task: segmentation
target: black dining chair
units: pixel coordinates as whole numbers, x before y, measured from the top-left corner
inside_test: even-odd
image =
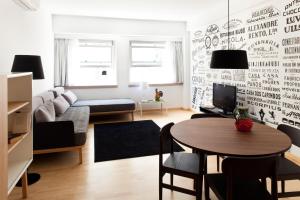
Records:
[[[223,160],[222,165],[222,174],[209,174],[205,175],[205,180],[207,181],[208,185],[216,195],[218,199],[223,200],[277,200],[277,181],[276,172],[277,162],[278,156],[274,157],[247,158],[228,157]],[[271,178],[271,194],[268,192],[266,184],[266,178]]]
[[[216,113],[196,113],[198,114],[193,114],[191,117],[191,119],[202,118],[225,118],[221,115]],[[207,154],[207,156],[209,156],[216,155],[217,157],[217,170],[219,173],[220,169],[220,156],[215,154]],[[205,163],[205,167],[207,168],[207,163]],[[195,152],[195,150],[192,151]]]
[[[282,182],[281,183],[281,192],[277,194],[280,197],[293,197],[300,196],[300,191],[286,192],[285,189],[285,181],[290,180],[300,180],[300,166],[290,160],[286,158],[284,154],[283,153],[279,160],[279,164],[277,172],[277,179]],[[291,140],[293,145],[300,147],[300,130],[290,126],[282,124],[281,124],[276,128],[279,130],[283,132],[289,136]]]
[[[173,145],[174,141],[170,133],[170,130],[174,123],[169,123],[162,128],[160,134],[160,141],[159,164],[159,200],[162,200],[163,188],[164,188],[196,196],[196,199],[199,200],[202,194],[202,181],[203,171],[199,170],[202,168],[199,166],[203,165],[203,161],[201,162],[199,155],[194,153],[176,152],[173,151]],[[192,190],[176,186],[173,183],[173,175],[181,176],[184,177],[189,178],[194,180],[196,185],[195,190]],[[166,145],[170,145],[171,152],[167,159],[163,162],[163,155],[164,149],[168,146]],[[170,184],[163,183],[163,178],[166,173],[170,174]]]

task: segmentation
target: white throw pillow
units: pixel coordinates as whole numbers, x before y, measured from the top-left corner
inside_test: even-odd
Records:
[[[62,94],[62,96],[67,100],[70,105],[74,104],[77,100],[78,99],[76,95],[71,91],[68,91]]]
[[[48,122],[55,121],[55,110],[54,105],[52,101],[47,101],[42,105],[37,108],[35,112],[35,118],[36,122]]]
[[[70,106],[68,102],[67,102],[63,96],[58,96],[55,100],[54,98],[54,102],[53,100],[56,115],[58,116],[64,113]]]
[[[56,98],[64,93],[64,87],[54,87],[56,88],[49,90],[52,91],[55,97]]]

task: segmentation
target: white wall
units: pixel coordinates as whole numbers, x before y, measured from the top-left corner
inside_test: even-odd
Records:
[[[53,15],[53,28],[54,32],[57,37],[80,37],[114,39],[117,51],[117,64],[118,88],[111,88],[75,89],[71,89],[77,94],[79,98],[83,99],[98,98],[102,99],[111,98],[124,98],[129,97],[135,100],[140,100],[142,95],[140,89],[137,87],[129,87],[129,77],[130,57],[129,40],[141,38],[152,39],[183,38],[186,47],[189,43],[185,43],[186,31],[186,24],[182,22],[156,21],[152,20],[140,20],[120,19],[89,17],[69,16]],[[164,98],[167,102],[167,107],[183,107],[188,108],[190,101],[188,100],[190,87],[185,85],[188,84],[189,76],[185,76],[187,81],[184,85],[170,86],[160,86],[156,87],[164,92]],[[153,98],[155,87],[151,87],[144,93],[144,97]],[[184,69],[188,74],[188,68]],[[189,52],[189,47],[185,49]],[[186,59],[187,63],[190,59]]]
[[[0,0],[0,25],[1,29],[0,38],[0,73],[9,73],[11,69],[14,57],[17,54],[25,54],[40,55],[42,58],[45,76],[45,80],[33,80],[33,93],[36,94],[50,88],[53,84],[53,37],[51,23],[51,15],[42,9],[35,12],[25,11],[17,5],[11,0]]]
[[[196,29],[204,25],[206,25],[212,22],[223,19],[227,19],[227,17],[228,9],[227,11],[228,2],[227,0],[223,0],[217,3],[214,2],[209,5],[204,9],[199,11],[199,15],[192,20],[189,20],[187,24],[187,30],[191,30]],[[241,12],[245,9],[245,11],[263,4],[266,3],[270,2],[270,0],[243,0],[241,4],[241,0],[230,0],[230,15],[234,15]]]

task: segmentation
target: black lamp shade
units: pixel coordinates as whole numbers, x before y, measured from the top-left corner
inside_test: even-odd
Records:
[[[15,55],[13,65],[11,71],[12,72],[32,72],[33,76],[33,79],[44,79],[44,74],[42,65],[41,58],[40,56],[32,55]]]
[[[248,69],[249,67],[248,65],[247,52],[243,50],[216,50],[218,51],[213,51],[212,54],[210,66],[210,68],[215,69]]]

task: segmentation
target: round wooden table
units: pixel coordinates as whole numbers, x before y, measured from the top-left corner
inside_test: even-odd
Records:
[[[214,153],[219,155],[230,156],[248,157],[273,155],[282,153],[288,150],[291,146],[291,141],[288,136],[280,131],[265,125],[254,123],[251,132],[246,132],[246,133],[237,131],[234,124],[235,120],[234,119],[220,118],[203,118],[201,119],[194,119],[188,120],[175,124],[171,129],[171,133],[174,139],[184,145],[196,149],[205,153]]]
[[[225,118],[203,118],[199,119],[194,119],[188,120],[175,124],[171,129],[171,134],[176,141],[186,146],[199,150],[200,159],[199,168],[203,173],[199,176],[203,179],[204,172],[205,158],[205,154],[210,153],[226,156],[248,157],[273,155],[282,153],[288,150],[291,146],[291,141],[288,136],[280,131],[265,125],[254,123],[251,132],[246,133],[237,131],[234,124],[236,120]],[[208,199],[209,195],[208,187],[206,184],[205,189],[205,195]],[[202,188],[202,181],[200,181],[200,187]],[[202,189],[200,194],[202,195]]]

